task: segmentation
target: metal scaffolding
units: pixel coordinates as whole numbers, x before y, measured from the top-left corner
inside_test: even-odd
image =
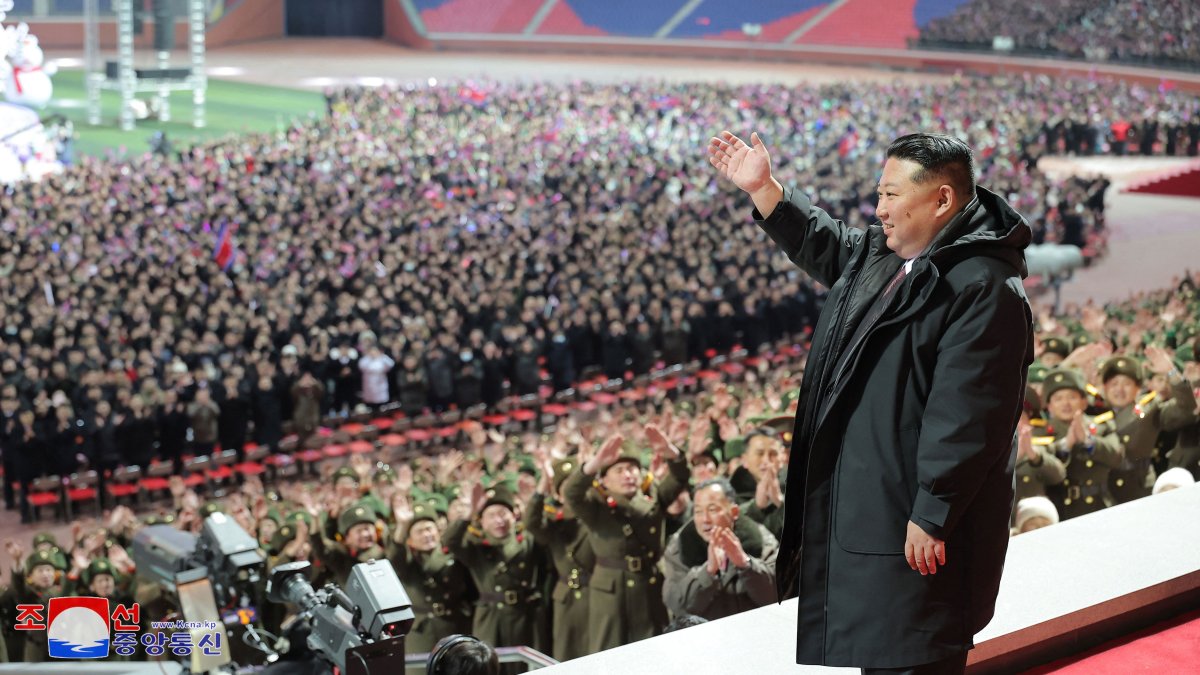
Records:
[[[169,77],[139,77],[135,65],[134,24],[134,0],[113,0],[117,32],[116,72],[111,74],[101,55],[99,39],[100,14],[97,0],[84,0],[86,82],[88,102],[88,122],[93,125],[101,124],[101,92],[106,89],[119,92],[121,100],[119,127],[125,131],[134,130],[136,121],[133,103],[138,92],[154,94],[159,120],[170,120],[169,94],[173,91],[191,91],[193,100],[192,127],[201,128],[206,125],[205,107],[207,80],[204,67],[206,54],[205,33],[207,22],[205,0],[187,0],[189,36],[189,68],[185,76]],[[154,66],[159,70],[171,69],[170,52],[157,51]]]

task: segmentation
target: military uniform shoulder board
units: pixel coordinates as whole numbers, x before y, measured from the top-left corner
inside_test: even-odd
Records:
[[[1114,418],[1114,414],[1111,410],[1100,414],[1096,416],[1092,419],[1092,423],[1097,425],[1106,423]]]
[[[1046,420],[1041,418],[1030,419],[1029,422],[1030,425],[1036,427],[1043,427],[1047,426]]]
[[[1085,387],[1088,393],[1092,396],[1102,398],[1102,392],[1096,387],[1090,383],[1086,383]]]
[[[1138,401],[1139,405],[1143,406],[1147,404],[1156,399],[1158,395],[1156,391],[1152,391],[1144,396]]]
[[[1031,441],[1034,446],[1049,446],[1055,442],[1055,438],[1051,436],[1032,437]]]

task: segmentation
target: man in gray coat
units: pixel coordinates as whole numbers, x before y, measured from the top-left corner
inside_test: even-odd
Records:
[[[664,597],[666,606],[676,616],[688,614],[712,620],[776,602],[775,563],[778,546],[776,539],[764,526],[748,518],[740,518],[736,492],[727,478],[713,478],[700,484],[693,493],[694,518],[670,539],[663,557],[665,578]]]
[[[772,174],[769,152],[755,133],[749,145],[727,131],[710,141],[710,163],[753,199],[755,221],[801,269],[829,290],[815,333],[800,395],[785,497],[785,525],[776,569],[780,598],[798,597],[797,662],[863,668],[864,672],[961,673],[974,637],[992,618],[1009,536],[1008,525],[1013,496],[1014,438],[1033,350],[1032,314],[1023,290],[1024,250],[1033,236],[1027,222],[999,196],[975,185],[973,153],[960,139],[915,133],[892,142],[878,184],[877,224],[860,231],[832,218],[798,191],[784,189]]]

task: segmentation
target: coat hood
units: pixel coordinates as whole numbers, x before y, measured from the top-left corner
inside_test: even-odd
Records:
[[[938,235],[931,244],[929,257],[941,267],[948,267],[967,257],[982,255],[1006,261],[1019,271],[1022,278],[1029,276],[1023,250],[1032,242],[1032,231],[1027,221],[1001,197],[982,187],[976,187],[976,196]]]

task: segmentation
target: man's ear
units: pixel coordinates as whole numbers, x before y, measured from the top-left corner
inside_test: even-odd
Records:
[[[734,521],[739,517],[740,513],[740,509],[739,505],[735,504],[731,508],[731,517]]]
[[[949,217],[958,211],[958,199],[953,187],[947,184],[943,184],[938,187],[936,217]]]

